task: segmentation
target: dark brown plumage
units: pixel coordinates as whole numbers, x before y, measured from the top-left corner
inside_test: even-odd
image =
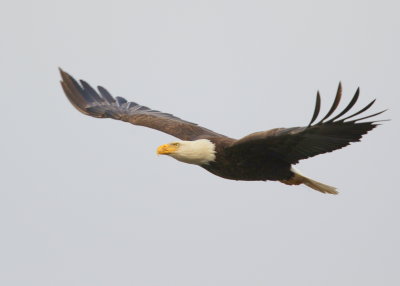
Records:
[[[122,97],[113,97],[107,90],[100,86],[96,92],[89,84],[81,80],[79,84],[75,79],[60,69],[62,78],[61,83],[65,93],[70,101],[78,110],[87,115],[99,118],[112,118],[155,129],[166,133],[185,141],[192,141],[202,139],[208,139],[215,145],[216,159],[200,166],[216,175],[227,179],[240,180],[278,180],[286,184],[305,184],[321,192],[336,193],[335,188],[328,186],[305,177],[293,169],[292,165],[304,159],[343,148],[353,142],[359,141],[363,135],[377,126],[379,121],[361,121],[379,115],[384,111],[360,118],[354,119],[357,115],[362,114],[372,106],[375,100],[354,114],[347,116],[347,114],[357,101],[359,97],[359,88],[342,112],[329,119],[339,105],[342,94],[342,88],[340,83],[334,102],[326,115],[318,122],[313,124],[319,115],[321,100],[318,92],[313,116],[307,127],[279,128],[253,133],[237,140],[222,135],[193,123],[183,120],[171,114],[160,112],[138,104],[134,102],[128,102]]]

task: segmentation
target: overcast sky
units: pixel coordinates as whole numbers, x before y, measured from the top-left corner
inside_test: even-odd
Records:
[[[3,1],[0,13],[1,174],[0,187],[0,285],[80,286],[95,285],[169,285],[174,286],[203,285],[294,285],[298,286],[345,285],[399,285],[400,191],[398,186],[400,74],[400,22],[398,1],[155,1],[49,1]],[[157,131],[112,120],[101,120],[82,115],[71,106],[60,89],[58,67],[95,85],[103,85],[113,94],[178,116],[234,138],[270,128],[306,125],[312,116],[316,91],[320,89],[324,113],[330,108],[339,80],[344,84],[343,108],[360,85],[361,95],[356,110],[377,97],[373,111],[391,108],[381,119],[392,119],[364,137],[363,141],[339,151],[303,161],[296,167],[311,177],[339,188],[339,196],[324,195],[303,186],[292,187],[274,182],[235,182],[217,177],[196,166],[184,164],[165,156],[156,157],[156,147],[176,139]]]

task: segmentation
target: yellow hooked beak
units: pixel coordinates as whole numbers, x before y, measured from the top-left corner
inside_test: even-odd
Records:
[[[178,150],[178,145],[176,144],[165,144],[160,146],[157,149],[157,154],[160,155],[167,155],[172,153]]]

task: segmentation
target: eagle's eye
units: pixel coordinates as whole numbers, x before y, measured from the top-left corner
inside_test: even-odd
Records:
[[[175,143],[171,143],[171,145],[175,147],[179,147],[180,144],[176,142]]]

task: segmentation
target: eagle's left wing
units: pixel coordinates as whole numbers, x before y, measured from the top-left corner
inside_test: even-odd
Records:
[[[349,116],[345,116],[348,112],[355,104],[359,96],[359,88],[350,102],[342,112],[330,119],[328,119],[336,109],[339,104],[342,93],[342,88],[340,83],[333,105],[324,118],[317,123],[312,125],[317,118],[320,110],[320,103],[321,101],[319,93],[317,94],[315,110],[310,123],[305,127],[283,128],[278,128],[266,131],[253,133],[238,140],[229,149],[239,152],[260,152],[271,151],[289,163],[294,164],[300,160],[336,150],[344,147],[353,142],[359,141],[363,135],[377,126],[379,121],[375,121],[359,122],[378,115],[386,110],[365,117],[354,119],[353,118],[369,109],[374,104],[375,100],[357,112]]]

